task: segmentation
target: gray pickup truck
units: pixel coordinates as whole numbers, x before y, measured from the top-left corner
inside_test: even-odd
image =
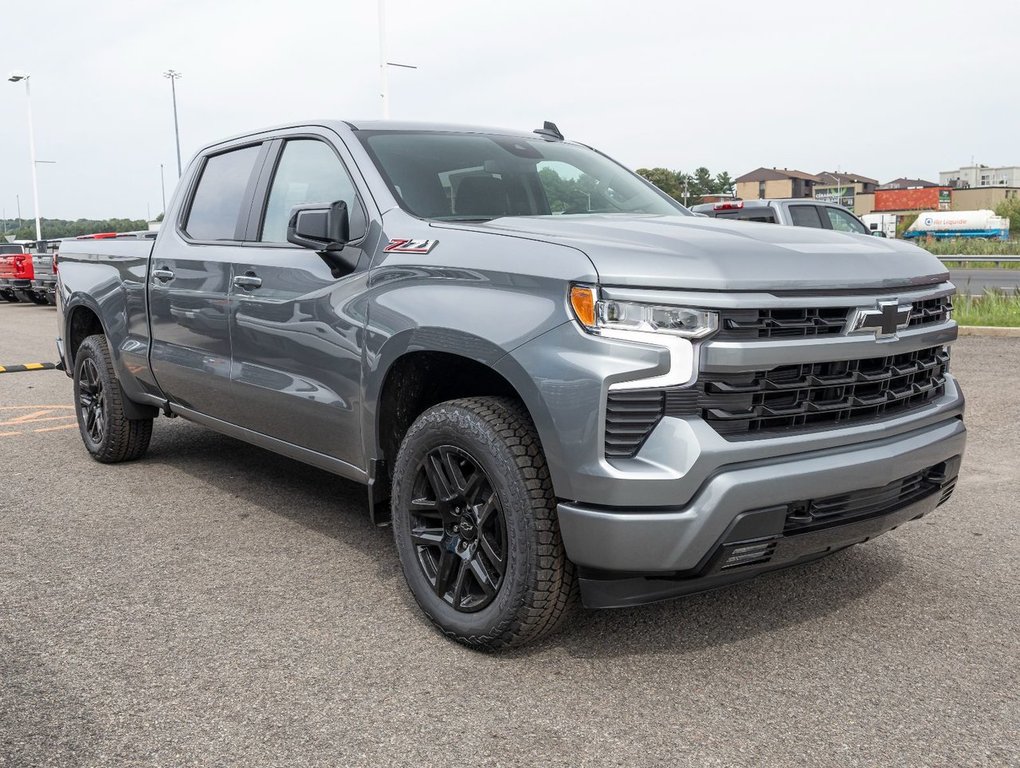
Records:
[[[552,123],[533,133],[427,124],[323,121],[246,134],[201,149],[182,178],[156,241],[66,241],[60,251],[58,348],[73,385],[81,435],[88,451],[101,463],[139,459],[146,451],[156,415],[177,416],[368,485],[368,512],[378,524],[391,523],[400,564],[414,598],[441,632],[468,645],[499,648],[532,640],[552,630],[579,596],[587,607],[628,606],[722,586],[773,569],[817,559],[919,518],[950,498],[964,451],[963,396],[949,369],[949,345],[957,337],[946,270],[933,256],[910,244],[816,230],[699,218],[602,153],[563,138]]]
[[[866,225],[849,210],[840,205],[807,198],[786,198],[782,199],[731,200],[695,205],[691,211],[706,216],[737,221],[748,221],[833,230],[839,232],[886,237],[884,233],[870,231]]]

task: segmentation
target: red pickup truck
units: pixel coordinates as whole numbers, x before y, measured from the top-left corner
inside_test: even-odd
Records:
[[[10,302],[17,302],[23,299],[30,299],[34,271],[31,256],[22,245],[6,245],[0,245],[0,297]]]

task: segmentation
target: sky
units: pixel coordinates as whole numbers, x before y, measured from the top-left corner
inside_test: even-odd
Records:
[[[1017,97],[1014,42],[1020,37],[1020,2],[989,0],[969,6],[953,0],[834,3],[812,0],[695,2],[636,0],[624,3],[563,0],[385,0],[388,61],[417,65],[418,70],[389,69],[391,118],[533,129],[552,119],[568,137],[596,146],[632,168],[659,166],[690,171],[699,166],[737,176],[760,166],[849,171],[886,181],[901,176],[928,178],[964,164],[1020,165],[1020,101]],[[33,216],[25,84],[6,82],[12,70],[29,71],[38,159],[55,162],[38,165],[40,208],[43,218],[153,218],[163,209],[159,165],[164,166],[168,201],[177,180],[170,84],[162,72],[178,70],[177,95],[183,163],[205,143],[279,123],[324,118],[381,118],[378,0],[200,0],[5,1],[0,8],[0,214]]]

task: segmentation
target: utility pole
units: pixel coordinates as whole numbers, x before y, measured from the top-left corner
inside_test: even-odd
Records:
[[[170,80],[171,84],[175,135],[178,176],[180,178],[182,171],[181,155],[179,133],[177,106],[176,102],[175,81],[183,75],[175,70],[171,69],[163,73],[164,77]]]

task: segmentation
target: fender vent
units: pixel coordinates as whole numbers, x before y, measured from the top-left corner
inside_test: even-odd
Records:
[[[610,391],[607,398],[605,440],[605,454],[607,458],[631,458],[635,456],[663,416],[688,416],[697,414],[698,391],[691,389],[642,389]]]

